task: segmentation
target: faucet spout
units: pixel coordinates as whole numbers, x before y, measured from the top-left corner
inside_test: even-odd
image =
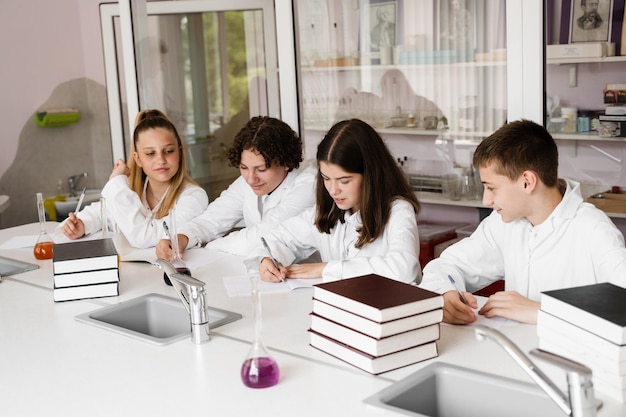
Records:
[[[210,339],[210,332],[208,308],[206,300],[205,283],[192,277],[178,272],[170,262],[159,258],[154,265],[166,273],[177,293],[180,299],[190,316],[192,342],[198,344],[207,343]]]
[[[75,175],[68,177],[68,185],[69,195],[71,196],[75,196],[77,195],[76,191],[76,187],[78,183],[82,178],[86,178],[88,175],[87,171],[77,175]]]
[[[566,371],[569,389],[569,397],[562,392],[519,348],[507,337],[497,330],[483,325],[476,325],[475,330],[476,337],[480,340],[488,338],[499,344],[569,417],[589,417],[596,416],[596,411],[602,403],[595,400],[592,379],[592,371],[586,366],[554,354],[537,349],[530,351],[531,355],[539,357],[548,361]]]

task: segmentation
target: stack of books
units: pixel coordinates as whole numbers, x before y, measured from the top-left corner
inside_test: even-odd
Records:
[[[600,283],[590,285],[543,292],[541,296],[541,307],[538,315],[537,328],[539,343],[539,348],[562,356],[580,363],[590,368],[593,373],[592,381],[596,390],[624,403],[626,396],[626,289],[609,283]]]
[[[436,342],[440,334],[440,324],[443,318],[443,297],[439,294],[408,284],[372,274],[364,276],[314,285],[310,333],[310,345],[316,348],[361,369],[373,374],[378,374],[436,357],[438,353]]]
[[[111,238],[55,244],[53,256],[54,287],[53,291],[54,301],[62,301],[113,296],[119,295],[119,265],[118,254]]]

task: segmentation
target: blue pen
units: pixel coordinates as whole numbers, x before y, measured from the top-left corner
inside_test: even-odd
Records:
[[[78,213],[82,205],[86,192],[86,187],[84,187],[78,200],[78,202],[75,210],[74,213]]]
[[[269,256],[269,257],[276,269],[280,271],[278,262],[277,261],[273,256],[271,251],[264,237],[261,237],[261,240],[263,245]],[[285,280],[281,277],[279,277],[282,283]]]
[[[448,278],[450,282],[454,285],[463,303],[469,306],[469,304],[465,297],[463,295],[461,290],[451,275],[448,275]]]

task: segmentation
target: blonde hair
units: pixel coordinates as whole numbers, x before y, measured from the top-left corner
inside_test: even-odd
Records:
[[[170,179],[170,186],[164,198],[155,215],[159,219],[165,217],[174,206],[185,185],[190,184],[196,184],[189,174],[187,168],[186,158],[182,141],[174,125],[165,114],[158,110],[153,109],[151,110],[143,110],[139,112],[135,120],[135,125],[131,149],[131,153],[136,152],[139,135],[144,132],[151,129],[163,128],[173,134],[177,141],[177,147],[179,154],[179,166],[177,171],[174,176]],[[130,158],[128,165],[130,170],[129,183],[130,181],[130,188],[140,196],[142,195],[145,181],[147,176],[141,167],[135,163],[134,158]]]

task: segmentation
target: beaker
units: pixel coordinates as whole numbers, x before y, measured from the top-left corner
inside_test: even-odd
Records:
[[[35,258],[40,260],[51,259],[53,255],[53,247],[54,243],[51,237],[47,233],[45,229],[45,212],[43,198],[42,193],[37,193],[37,207],[39,219],[40,227],[40,234],[36,243],[33,251]]]
[[[245,360],[242,365],[240,373],[242,381],[247,387],[254,388],[265,388],[273,386],[279,382],[280,374],[277,362],[271,357],[262,340],[262,325],[261,302],[259,287],[260,278],[258,272],[250,275],[252,287],[252,298],[254,313],[254,340],[250,350]]]

